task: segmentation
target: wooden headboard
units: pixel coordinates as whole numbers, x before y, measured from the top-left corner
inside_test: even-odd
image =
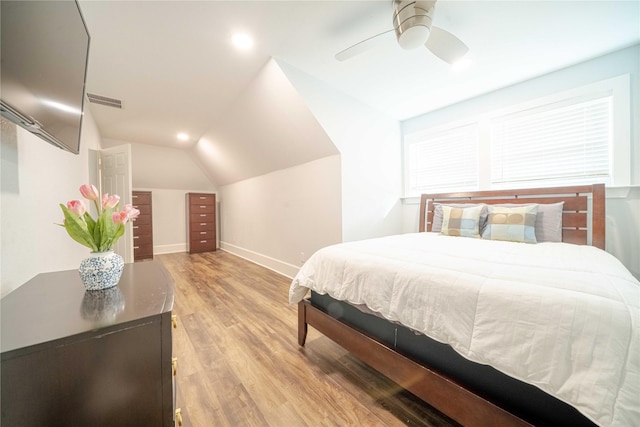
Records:
[[[419,232],[430,231],[433,219],[434,202],[445,203],[483,203],[490,204],[513,203],[535,203],[546,204],[564,201],[563,214],[563,242],[578,244],[588,244],[589,229],[591,233],[591,245],[601,249],[605,249],[605,188],[604,184],[544,188],[511,190],[498,190],[429,194],[422,194],[420,205],[420,217]],[[589,212],[589,198],[592,198],[591,209]],[[592,224],[587,224],[590,217]]]

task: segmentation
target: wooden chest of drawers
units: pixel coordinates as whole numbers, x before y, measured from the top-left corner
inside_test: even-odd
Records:
[[[212,251],[216,250],[216,195],[209,193],[187,193],[187,198],[186,202],[187,210],[187,237],[188,253],[194,253]]]
[[[140,210],[140,215],[133,223],[134,261],[149,259],[153,259],[153,239],[152,216],[152,193],[149,191],[133,191],[132,196],[132,203],[134,207]]]
[[[76,270],[40,274],[1,299],[1,395],[2,407],[0,424],[9,427],[53,426],[130,427],[148,426],[174,427],[174,401],[175,397],[172,355],[172,314],[174,299],[173,279],[160,263],[150,262],[125,264],[121,280],[117,286],[106,290],[86,292]]]

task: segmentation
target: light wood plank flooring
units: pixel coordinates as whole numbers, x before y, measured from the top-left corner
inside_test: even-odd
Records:
[[[288,291],[290,279],[223,251],[191,255],[184,253],[155,256],[172,274],[175,281],[175,299],[174,312],[178,317],[178,326],[173,335],[174,356],[178,357],[177,392],[177,406],[182,409],[183,425],[187,427],[250,426],[454,426],[453,422],[353,357],[338,345],[311,328],[304,349],[297,345],[297,306],[288,306]]]

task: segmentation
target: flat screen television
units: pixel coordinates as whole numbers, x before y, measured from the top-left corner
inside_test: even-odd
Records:
[[[0,106],[2,116],[55,145],[74,154],[79,154],[85,94],[85,86],[89,49],[90,37],[77,1],[13,1],[1,0],[0,71]]]

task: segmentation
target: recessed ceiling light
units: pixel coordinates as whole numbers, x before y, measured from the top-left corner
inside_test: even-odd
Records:
[[[245,33],[237,33],[232,36],[232,42],[235,47],[241,50],[248,50],[252,48],[254,43],[252,38],[249,34]]]
[[[189,138],[188,134],[184,133],[179,133],[178,135],[177,133],[177,138],[182,141],[187,141]]]

